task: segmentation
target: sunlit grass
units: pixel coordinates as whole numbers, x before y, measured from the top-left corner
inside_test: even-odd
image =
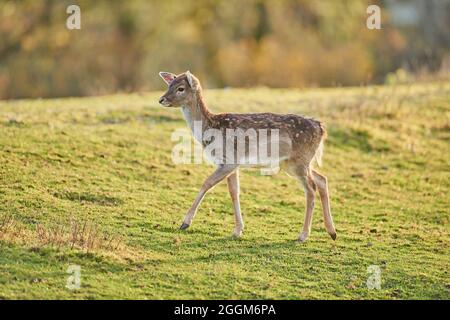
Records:
[[[109,96],[90,98],[0,102],[0,272],[0,298],[241,298],[245,299],[362,298],[369,299],[392,298],[449,298],[449,254],[450,82],[407,86],[301,90],[237,89],[206,91],[206,98],[213,111],[256,112],[268,111],[305,114],[323,120],[327,126],[329,134],[322,171],[329,179],[333,215],[339,236],[335,243],[325,233],[319,200],[316,207],[311,236],[304,245],[294,242],[303,224],[304,193],[295,180],[283,174],[267,177],[254,170],[241,172],[241,202],[246,228],[242,239],[232,239],[233,219],[232,209],[226,185],[222,184],[208,194],[191,228],[181,233],[178,228],[200,185],[213,168],[207,165],[173,165],[171,158],[173,130],[186,127],[179,110],[161,108],[157,104],[158,93]],[[99,237],[121,239],[120,248],[104,246],[88,248],[66,242],[41,241],[39,228],[52,231],[63,225],[69,240],[73,220],[98,226]],[[71,291],[65,288],[67,277],[66,269],[71,264],[81,265],[82,283],[80,290]],[[369,290],[366,285],[369,265],[381,267],[381,290]],[[14,220],[2,229],[1,220],[10,216]]]

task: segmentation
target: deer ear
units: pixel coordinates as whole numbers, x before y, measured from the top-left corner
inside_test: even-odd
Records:
[[[167,85],[170,85],[172,82],[176,77],[176,75],[168,72],[159,72],[160,77],[165,81]]]
[[[194,84],[194,80],[192,78],[192,74],[189,70],[187,71],[186,72],[186,76],[188,80],[189,86],[193,89],[195,89]]]

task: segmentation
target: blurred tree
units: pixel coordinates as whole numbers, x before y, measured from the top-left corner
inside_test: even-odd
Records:
[[[387,74],[405,65],[423,65],[421,61],[426,60],[432,71],[438,69],[443,59],[449,54],[450,38],[447,27],[450,20],[449,0],[436,1],[408,0],[321,0],[218,0],[116,1],[100,0],[96,1],[80,0],[76,2],[81,8],[81,30],[66,30],[66,7],[73,1],[0,0],[0,98],[47,97],[89,95],[128,91],[162,89],[163,85],[157,75],[160,70],[182,72],[188,69],[199,75],[206,86],[256,86],[289,87],[355,85],[383,82]],[[383,7],[381,30],[367,30],[366,25],[366,9],[369,3]],[[413,7],[418,20],[406,26],[400,22],[416,17],[412,13],[398,15],[398,7],[406,4]]]

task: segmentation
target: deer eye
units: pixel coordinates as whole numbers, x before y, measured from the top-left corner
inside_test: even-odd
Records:
[[[179,87],[177,90],[177,92],[183,92],[185,90],[184,87]]]

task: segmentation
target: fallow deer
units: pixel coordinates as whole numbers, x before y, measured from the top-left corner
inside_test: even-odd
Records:
[[[332,239],[336,240],[336,233],[331,214],[327,178],[312,168],[314,158],[320,166],[326,132],[320,121],[291,114],[258,113],[250,114],[227,113],[215,114],[209,110],[202,96],[202,90],[199,80],[188,71],[178,75],[166,72],[159,73],[168,86],[167,92],[160,98],[159,103],[166,107],[180,107],[190,129],[194,131],[194,122],[200,122],[202,134],[211,128],[223,132],[229,129],[253,130],[268,129],[276,129],[279,133],[279,161],[284,163],[288,173],[292,174],[299,179],[305,189],[306,197],[306,211],[303,228],[297,239],[302,243],[310,235],[315,195],[315,191],[318,190],[322,204],[325,227]],[[234,209],[235,221],[234,236],[238,237],[242,235],[244,224],[241,212],[239,198],[239,185],[238,168],[243,165],[238,158],[235,162],[224,161],[219,163],[215,172],[208,177],[203,184],[191,207],[188,211],[180,228],[185,229],[190,226],[200,204],[206,193],[226,177]],[[210,143],[204,139],[202,135],[194,134],[194,138],[205,147]]]

